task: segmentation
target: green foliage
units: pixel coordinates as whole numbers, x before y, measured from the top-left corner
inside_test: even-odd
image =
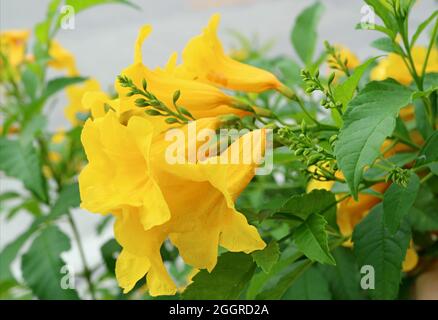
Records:
[[[407,105],[410,101],[412,93],[409,89],[399,84],[393,80],[386,80],[379,82],[370,82],[348,105],[347,111],[344,116],[344,124],[340,131],[339,138],[335,147],[335,151],[339,166],[343,173],[353,195],[357,197],[358,189],[363,173],[365,166],[369,166],[379,156],[379,148],[387,137],[391,135],[395,127],[397,114],[401,108]],[[376,100],[377,95],[380,99]]]
[[[55,226],[50,226],[45,229],[34,239],[30,248],[23,256],[21,266],[24,280],[32,290],[36,297],[40,299],[78,299],[78,295],[74,289],[67,288],[63,289],[61,286],[64,276],[62,270],[65,264],[60,255],[63,252],[70,250],[70,239]]]
[[[254,272],[256,266],[251,257],[251,256],[241,253],[224,253],[219,258],[216,266],[210,274],[207,270],[200,271],[193,279],[193,283],[189,285],[182,295],[182,298],[186,300],[215,299],[238,299]]]
[[[0,138],[0,169],[4,171],[7,175],[21,180],[26,188],[30,191],[39,199],[43,202],[48,202],[47,188],[45,179],[43,178],[39,155],[37,151],[32,144],[23,145],[18,141],[5,138]]]
[[[332,296],[330,291],[329,284],[327,280],[317,266],[313,266],[305,271],[286,292],[282,299],[299,300],[331,300]]]
[[[370,296],[374,299],[393,299],[397,297],[401,276],[402,263],[405,257],[411,236],[410,227],[406,220],[403,220],[395,233],[390,232],[385,226],[384,219],[383,206],[380,204],[373,208],[369,214],[358,224],[353,233],[354,251],[359,265],[363,266],[368,265],[373,267],[375,271],[375,289],[370,291]]]
[[[252,253],[252,255],[253,259],[256,263],[265,273],[269,273],[272,268],[278,260],[279,259],[280,251],[278,243],[276,241],[272,241],[267,245],[265,249]]]
[[[324,9],[323,5],[319,2],[314,2],[316,3],[310,6],[301,12],[296,19],[294,27],[291,34],[291,41],[293,45],[296,52],[302,61],[308,66],[313,62],[313,58],[316,46],[317,36],[317,26]]]
[[[297,246],[309,259],[320,262],[320,263],[335,264],[335,260],[331,254],[328,244],[328,237],[326,231],[327,222],[323,216],[316,214],[312,214],[309,218],[304,221],[296,230],[293,236],[294,241]]]
[[[383,211],[384,213],[383,218],[385,227],[392,233],[395,233],[399,228],[401,222],[410,211],[416,199],[420,186],[420,180],[416,174],[412,173],[410,176],[407,186],[404,186],[394,183],[388,188],[384,195],[383,204]]]

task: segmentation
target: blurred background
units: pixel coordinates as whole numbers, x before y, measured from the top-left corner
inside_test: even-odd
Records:
[[[153,24],[154,31],[143,47],[144,63],[151,67],[163,65],[173,51],[181,52],[188,39],[198,34],[207,23],[212,13],[221,12],[222,18],[219,34],[227,51],[240,46],[231,33],[232,29],[261,44],[272,42],[272,47],[268,55],[286,54],[295,57],[290,42],[290,29],[297,14],[305,7],[314,2],[309,0],[132,0],[141,10],[116,4],[103,6],[83,12],[75,17],[75,28],[71,30],[60,30],[57,38],[59,42],[76,56],[78,69],[82,75],[95,77],[101,84],[103,89],[111,88],[116,76],[133,61],[133,46],[140,26],[146,23]],[[381,54],[378,50],[369,46],[370,42],[378,37],[378,33],[354,30],[364,15],[362,0],[324,0],[325,11],[319,24],[319,50],[323,45],[323,40],[328,40],[333,44],[342,44],[349,48],[362,60],[369,56]],[[49,0],[0,0],[0,30],[17,29],[30,29],[38,22],[44,19]],[[100,260],[99,247],[112,236],[112,230],[108,227],[104,236],[97,237],[95,226],[99,217],[81,210],[73,210],[74,215],[82,235],[88,261],[92,265]],[[4,217],[0,216],[0,249],[22,232],[30,222],[30,217],[22,213],[20,218],[5,222]],[[54,129],[68,128],[69,124],[64,117],[63,110],[67,103],[65,97],[60,96],[50,111],[50,127]],[[436,9],[437,3],[433,0],[422,0],[417,3],[412,16],[413,27],[417,25]],[[80,269],[79,252],[72,241],[73,249],[63,257],[74,268]],[[2,176],[0,183],[0,188],[5,189],[20,188]],[[70,229],[66,225],[63,231],[70,233]],[[17,261],[14,271],[19,272]]]

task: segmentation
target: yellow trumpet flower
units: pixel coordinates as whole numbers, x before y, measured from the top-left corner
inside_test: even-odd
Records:
[[[174,294],[177,289],[166,270],[160,254],[160,248],[167,237],[178,249],[185,262],[196,268],[206,268],[211,271],[216,264],[218,246],[221,245],[231,251],[239,251],[250,252],[264,248],[265,244],[259,235],[256,228],[248,224],[245,217],[234,209],[235,199],[252,178],[258,162],[254,161],[248,164],[237,163],[225,164],[213,161],[177,164],[173,165],[166,162],[164,149],[166,145],[163,135],[155,132],[151,122],[142,117],[132,116],[125,125],[121,124],[115,112],[110,110],[102,117],[93,120],[89,119],[84,125],[82,140],[89,163],[80,175],[79,180],[82,207],[92,212],[103,213],[111,213],[116,216],[115,237],[124,248],[116,263],[116,274],[119,284],[126,292],[130,291],[138,280],[147,274],[147,286],[151,295]],[[236,141],[240,155],[250,140],[255,148],[264,148],[264,132],[256,131],[248,134],[252,139],[241,139]],[[200,128],[216,128],[219,123],[217,119],[207,118],[196,121]]]
[[[284,85],[270,72],[234,60],[225,54],[223,47],[217,35],[217,31],[220,20],[220,14],[214,14],[202,34],[195,37],[189,41],[182,54],[183,63],[175,69],[176,76],[185,79],[189,79],[207,83],[228,89],[259,93],[268,89],[285,90]]]

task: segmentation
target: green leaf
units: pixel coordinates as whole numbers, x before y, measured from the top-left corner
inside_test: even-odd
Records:
[[[422,166],[438,161],[438,131],[435,131],[426,141],[419,153],[418,160],[415,164],[415,167],[419,167]]]
[[[358,187],[362,177],[364,167],[371,165],[380,153],[379,149],[386,137],[392,134],[396,124],[396,118],[399,110],[410,102],[412,92],[407,88],[403,86],[391,79],[379,82],[375,81],[368,84],[348,105],[344,118],[344,124],[340,131],[339,138],[335,146],[335,153],[340,168],[343,173],[353,195],[357,199]]]
[[[336,216],[336,199],[334,193],[321,189],[319,190],[312,190],[311,193],[294,195],[282,206],[277,215],[281,215],[287,218],[296,218],[298,221],[297,225],[304,221],[313,214],[322,214],[333,228],[337,229]]]
[[[77,84],[86,80],[88,79],[85,77],[75,76],[73,77],[60,77],[50,80],[47,84],[47,86],[42,96],[46,99],[56,93],[62,90],[66,87],[72,85]]]
[[[277,300],[282,298],[290,287],[299,279],[302,275],[313,263],[309,260],[305,259],[300,261],[295,262],[283,271],[287,271],[285,273],[281,274],[279,278],[275,279],[269,279],[275,281],[269,281],[263,291],[260,292],[256,297],[257,300]]]
[[[333,250],[333,255],[336,261],[336,266],[324,265],[319,266],[327,279],[334,299],[345,300],[361,300],[365,298],[364,292],[360,287],[360,278],[361,276],[354,256],[351,250],[347,248],[339,247]]]
[[[408,217],[410,222],[413,229],[420,232],[425,232],[438,230],[438,214],[436,208],[438,208],[438,200],[435,195],[432,191],[430,187],[426,185],[422,185],[416,199],[414,206],[410,211]]]
[[[40,135],[47,124],[47,119],[44,115],[40,114],[37,114],[31,118],[29,122],[25,123],[25,124],[20,135],[20,142],[24,145],[31,144],[29,143],[33,142],[36,137]]]
[[[408,248],[411,236],[409,224],[403,220],[398,231],[394,235],[385,227],[383,219],[383,208],[382,204],[378,204],[372,210],[355,228],[353,234],[354,250],[359,266],[369,265],[373,267],[375,271],[375,290],[370,290],[370,294],[373,299],[393,299],[397,297],[401,276],[402,265]]]
[[[3,170],[7,175],[21,180],[27,189],[31,191],[35,196],[44,202],[48,201],[47,187],[44,179],[42,173],[39,157],[34,147],[30,143],[24,146],[19,143],[21,142],[14,140],[9,140],[5,138],[0,138],[0,170]]]
[[[262,250],[261,250],[253,252],[252,255],[253,259],[256,263],[265,273],[269,273],[272,268],[278,260],[280,255],[279,244],[275,241],[273,241],[268,244],[269,245]]]
[[[325,229],[327,224],[327,222],[322,215],[313,214],[296,229],[293,235],[294,242],[299,249],[311,260],[329,264],[335,265],[335,261],[332,255],[331,255],[328,243],[328,237]]]
[[[411,47],[413,47],[421,34],[428,25],[431,22],[438,16],[438,12],[436,9],[429,17],[420,24],[414,34],[411,39]]]
[[[434,130],[432,127],[427,114],[426,111],[425,107],[422,101],[423,100],[418,99],[413,102],[415,109],[415,117],[416,127],[423,138],[425,140],[426,140],[433,134]]]
[[[398,30],[398,26],[395,18],[392,12],[392,10],[391,6],[389,2],[378,0],[365,0],[366,3],[372,7],[374,11],[382,20],[387,28],[395,32],[395,34]]]
[[[411,173],[407,187],[404,187],[396,183],[392,183],[390,187],[385,192],[383,201],[384,221],[385,226],[391,233],[395,233],[399,228],[401,222],[409,212],[413,205],[420,187],[420,180],[415,173]]]
[[[210,274],[207,270],[202,270],[194,276],[193,281],[182,294],[182,299],[187,300],[211,299],[224,300],[235,299],[239,298],[244,288],[253,275],[256,266],[251,256],[243,253],[234,253],[228,252],[221,255],[218,259],[217,265]]]
[[[359,66],[355,68],[353,74],[349,77],[341,84],[335,87],[334,94],[335,100],[342,103],[343,112],[345,112],[348,104],[353,97],[355,91],[363,75],[374,62],[378,57],[374,57],[369,59]],[[343,121],[338,112],[334,108],[332,114],[334,119],[338,125],[342,125],[342,121]]]
[[[0,253],[0,283],[7,281],[15,280],[12,273],[10,268],[12,263],[16,258],[19,251],[36,229],[37,228],[30,228],[27,230],[6,246],[3,249]]]
[[[32,100],[35,99],[39,80],[37,76],[30,68],[27,68],[23,71],[22,76],[22,80],[24,87],[26,93]]]
[[[394,52],[399,53],[400,51],[400,49],[396,46],[395,46],[393,41],[390,39],[386,37],[382,38],[381,38],[374,40],[371,44],[371,46],[382,51],[387,52]]]
[[[65,214],[67,214],[70,209],[78,207],[80,204],[80,197],[78,183],[72,183],[64,186],[60,193],[47,218],[52,220],[56,219]]]
[[[317,25],[323,12],[324,8],[320,2],[316,2],[316,3],[308,7],[301,12],[296,19],[291,35],[291,41],[300,59],[304,62],[306,66],[310,66],[312,62],[316,46],[317,36]]]
[[[246,293],[246,299],[255,299],[257,295],[264,291],[269,291],[270,289],[278,287],[277,285],[284,275],[292,271],[292,266],[303,254],[297,250],[295,246],[293,245],[288,247],[281,253],[280,258],[271,269],[268,274],[262,271],[254,275],[251,280]],[[283,289],[287,291],[287,288]]]
[[[109,273],[115,274],[116,256],[118,254],[121,252],[121,247],[117,242],[115,239],[110,239],[102,245],[101,249],[100,249],[103,260],[107,269]]]
[[[291,300],[331,300],[332,296],[331,295],[329,284],[327,280],[322,273],[316,266],[312,266],[312,267],[305,271],[292,285],[286,292],[282,299]]]
[[[66,5],[70,5],[74,7],[76,13],[97,5],[108,4],[123,4],[138,9],[140,9],[140,7],[130,1],[124,0],[66,0]]]
[[[62,273],[62,269],[65,264],[61,259],[60,254],[66,251],[70,250],[70,239],[55,226],[50,226],[43,230],[34,240],[30,248],[23,256],[21,266],[23,277],[28,286],[31,288],[36,297],[40,299],[52,299],[69,300],[78,299],[77,292],[73,289],[65,288],[64,290],[61,286],[63,278],[66,275]]]

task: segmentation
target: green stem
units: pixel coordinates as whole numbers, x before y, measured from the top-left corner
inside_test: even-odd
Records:
[[[424,78],[426,71],[427,65],[433,45],[434,45],[438,30],[438,18],[437,18],[433,29],[430,41],[426,55],[422,68],[421,73],[421,80],[422,86],[424,83]]]
[[[83,265],[85,278],[87,282],[91,296],[93,300],[96,300],[95,292],[93,283],[91,277],[91,272],[87,262],[81,238],[76,224],[70,211],[69,210],[67,214],[68,216],[68,220],[73,232],[74,237],[79,249],[80,257]]]

